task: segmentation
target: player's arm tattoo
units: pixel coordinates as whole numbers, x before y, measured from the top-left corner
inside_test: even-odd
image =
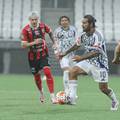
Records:
[[[89,59],[97,56],[101,53],[98,51],[94,51],[90,52],[81,56],[82,60]]]
[[[79,46],[75,44],[76,45],[74,45],[68,50],[64,53],[64,56],[68,54],[73,51],[77,50],[80,46]]]

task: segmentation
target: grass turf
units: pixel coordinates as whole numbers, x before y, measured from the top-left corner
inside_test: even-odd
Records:
[[[86,76],[84,77],[80,77],[78,83],[78,96],[77,105],[72,106],[66,105],[52,105],[50,101],[49,96],[48,90],[46,86],[46,82],[44,80],[43,82],[44,90],[46,98],[46,102],[42,105],[39,101],[39,93],[36,87],[31,75],[0,75],[0,120],[120,120],[120,108],[118,111],[114,112],[110,111],[111,102],[110,101],[107,97],[100,92],[98,88],[98,84],[92,80],[92,78]],[[119,95],[120,89],[120,79],[119,77],[111,76],[109,82],[110,87],[113,88],[119,99],[120,99],[120,93]],[[62,85],[62,78],[60,77],[55,77],[55,92],[62,90],[63,90]]]

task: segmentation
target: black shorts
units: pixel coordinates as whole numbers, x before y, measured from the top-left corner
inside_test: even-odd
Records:
[[[41,59],[35,60],[29,60],[29,64],[31,69],[32,74],[35,74],[39,72],[39,70],[42,70],[44,68],[42,67],[49,66],[50,66],[48,62],[48,56],[44,56],[44,57],[39,58]]]

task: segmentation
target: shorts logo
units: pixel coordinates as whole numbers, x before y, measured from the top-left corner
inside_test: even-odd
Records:
[[[32,73],[34,74],[36,71],[34,67],[32,67],[31,70]]]

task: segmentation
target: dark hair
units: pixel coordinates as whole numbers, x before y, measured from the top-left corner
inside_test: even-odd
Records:
[[[60,24],[58,25],[61,25],[61,21],[64,17],[65,18],[70,22],[70,18],[67,16],[61,16],[59,19],[58,23]]]
[[[92,15],[86,15],[83,17],[89,20],[87,21],[91,24],[92,22],[93,27],[97,27],[96,26],[95,24],[96,20]]]

